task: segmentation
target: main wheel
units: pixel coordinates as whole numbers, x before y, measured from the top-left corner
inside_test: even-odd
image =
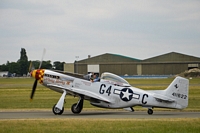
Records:
[[[53,113],[56,115],[60,115],[64,112],[64,108],[63,106],[62,110],[61,110],[55,106],[57,105],[55,104],[52,109]]]
[[[81,106],[77,106],[77,103],[76,103],[71,106],[71,110],[74,114],[78,114],[82,111],[82,107]]]
[[[149,115],[152,115],[153,114],[153,110],[152,109],[148,109],[148,111],[147,111]]]

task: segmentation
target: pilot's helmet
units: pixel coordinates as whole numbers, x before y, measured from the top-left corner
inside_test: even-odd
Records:
[[[88,75],[90,80],[93,76],[93,73],[89,73]]]

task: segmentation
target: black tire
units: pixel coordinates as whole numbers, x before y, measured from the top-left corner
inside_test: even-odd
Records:
[[[53,113],[56,115],[61,115],[64,111],[64,107],[61,109],[63,110],[61,110],[57,108],[56,109],[56,104],[55,104],[52,109]]]
[[[71,106],[71,110],[74,114],[79,114],[82,111],[82,107],[81,106],[77,106],[77,103],[74,104]],[[77,107],[76,107],[77,106]]]
[[[154,114],[153,113],[153,110],[152,109],[148,109],[147,113],[150,115]]]

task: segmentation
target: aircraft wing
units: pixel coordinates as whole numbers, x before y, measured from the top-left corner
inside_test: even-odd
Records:
[[[47,84],[48,87],[52,87],[60,89],[63,89],[69,92],[71,92],[77,94],[83,95],[88,97],[96,99],[109,103],[111,103],[111,101],[103,97],[89,91],[76,88],[65,88],[65,87],[53,84]]]
[[[176,100],[169,97],[159,94],[155,94],[154,92],[153,97],[155,98],[162,101],[169,102],[174,102]]]

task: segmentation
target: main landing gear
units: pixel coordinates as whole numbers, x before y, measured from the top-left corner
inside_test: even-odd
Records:
[[[67,93],[65,90],[64,90],[62,95],[59,100],[58,103],[53,106],[52,110],[55,115],[61,115],[64,111],[64,105],[63,107],[64,103],[65,97]],[[83,102],[84,100],[82,96],[81,95],[79,101],[71,106],[71,111],[75,114],[79,114],[82,110],[83,106]]]
[[[82,111],[83,105],[83,101],[84,101],[82,97],[81,96],[78,102],[79,103],[76,103],[71,106],[71,110],[74,114],[78,114]]]
[[[153,113],[153,110],[152,109],[148,109],[147,113],[150,115],[154,114]]]

